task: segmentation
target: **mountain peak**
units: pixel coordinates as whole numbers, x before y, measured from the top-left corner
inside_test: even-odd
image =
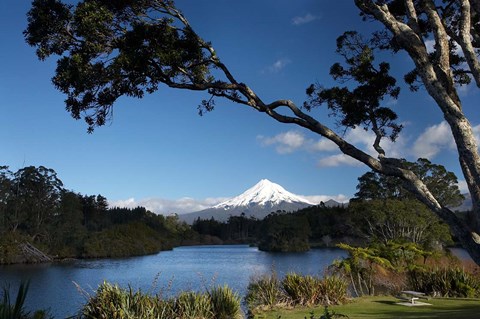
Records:
[[[228,209],[236,207],[250,207],[256,205],[271,207],[283,202],[292,203],[302,203],[310,205],[316,205],[307,200],[286,190],[278,184],[274,183],[267,179],[263,179],[240,195],[231,199],[214,206],[213,208],[219,208]]]
[[[224,221],[228,220],[229,216],[239,216],[243,213],[246,216],[262,219],[270,213],[277,210],[292,212],[310,206],[316,205],[319,203],[313,203],[302,197],[289,192],[281,186],[266,179],[262,179],[255,185],[238,196],[207,209],[201,211],[180,215],[181,220],[191,224],[198,218],[204,219],[208,219],[212,218],[218,221]]]

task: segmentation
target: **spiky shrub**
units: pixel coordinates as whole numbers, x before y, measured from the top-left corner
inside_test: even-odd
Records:
[[[144,294],[139,290],[134,292],[131,287],[127,289],[120,288],[118,285],[114,285],[104,282],[98,289],[95,295],[89,299],[87,303],[84,307],[82,313],[85,318],[108,318],[119,319],[134,318],[157,319],[169,319],[175,317],[173,310],[172,301],[168,300],[163,300]]]
[[[210,298],[207,294],[203,293],[189,292],[182,292],[177,298],[175,304],[175,312],[179,318],[186,319],[213,319],[212,303]]]
[[[344,278],[337,276],[325,276],[321,281],[321,292],[319,296],[317,303],[327,306],[328,305],[336,305],[344,303],[347,299],[347,294],[348,282]]]
[[[480,297],[480,278],[467,272],[463,268],[457,267],[451,268],[442,268],[420,269],[411,270],[408,274],[408,281],[410,286],[414,289],[434,296],[455,297]]]
[[[309,275],[305,276],[294,273],[290,273],[285,276],[282,282],[282,286],[286,293],[289,297],[294,305],[299,305],[308,306],[316,304],[320,298],[320,294],[322,290],[322,285],[321,281],[318,277],[314,277]]]
[[[270,274],[255,278],[251,280],[247,288],[247,293],[245,299],[245,301],[249,309],[252,310],[259,308],[267,309],[286,304],[288,299],[275,272],[273,272]]]
[[[10,289],[7,287],[3,288],[2,297],[0,304],[0,319],[27,319],[31,318],[36,319],[43,319],[52,318],[48,312],[44,310],[40,310],[36,311],[32,314],[25,311],[24,306],[25,300],[28,292],[29,286],[29,282],[21,282],[18,291],[14,304],[11,304],[10,295]]]
[[[29,284],[22,282],[19,287],[16,299],[14,304],[11,304],[10,297],[10,293],[9,288],[3,288],[3,296],[2,301],[0,304],[0,319],[17,319],[24,318],[25,313],[24,310],[24,304],[25,300],[28,290]]]
[[[323,278],[315,276],[305,275],[305,276],[293,273],[291,273],[286,275],[282,282],[283,288],[291,300],[294,305],[310,306],[313,305],[325,305],[340,304],[346,301],[348,284],[343,278],[336,276],[327,276]]]
[[[208,292],[211,301],[214,319],[242,319],[242,313],[241,309],[240,298],[237,293],[234,293],[229,287],[225,285],[226,286],[218,286],[211,288]]]

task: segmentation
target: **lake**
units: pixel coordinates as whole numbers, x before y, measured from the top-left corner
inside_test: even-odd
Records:
[[[180,247],[153,255],[120,259],[77,260],[66,263],[61,263],[34,265],[18,265],[0,266],[0,286],[11,285],[15,294],[20,280],[30,280],[30,288],[25,305],[29,310],[49,308],[51,314],[58,318],[64,318],[74,315],[86,301],[85,294],[94,294],[94,290],[104,281],[118,284],[124,287],[130,285],[135,289],[154,294],[160,293],[168,297],[184,290],[204,291],[207,286],[226,284],[243,297],[251,277],[271,272],[272,267],[280,277],[289,272],[316,275],[323,275],[325,268],[335,260],[348,255],[341,249],[316,249],[303,253],[272,253],[259,251],[257,248],[244,245],[229,245],[227,246],[198,246]],[[78,289],[77,284],[83,291]]]

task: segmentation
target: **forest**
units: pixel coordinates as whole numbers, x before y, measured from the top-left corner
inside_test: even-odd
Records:
[[[5,166],[1,166],[0,173],[0,263],[38,262],[38,256],[27,252],[27,248],[33,245],[47,256],[55,259],[78,258],[117,257],[151,254],[180,245],[188,240],[197,240],[196,235],[187,224],[179,222],[177,216],[166,216],[154,214],[141,206],[133,209],[109,207],[106,197],[100,195],[83,195],[66,189],[54,170],[43,166],[36,167],[32,166],[22,168],[13,173]]]

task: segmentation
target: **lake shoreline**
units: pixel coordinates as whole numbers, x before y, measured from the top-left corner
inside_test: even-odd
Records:
[[[203,245],[199,246],[180,246],[168,251],[162,251],[154,255],[108,259],[82,259],[44,264],[20,264],[0,266],[1,279],[0,286],[9,285],[14,293],[22,280],[30,281],[30,289],[26,302],[27,309],[31,311],[41,309],[50,308],[55,318],[63,318],[74,315],[86,302],[84,294],[79,293],[78,287],[91,296],[103,281],[126,287],[130,286],[134,289],[140,289],[144,292],[166,296],[174,295],[182,291],[201,291],[208,287],[227,284],[235,291],[243,295],[251,277],[269,273],[274,269],[280,276],[292,271],[305,274],[322,275],[324,269],[336,259],[346,256],[345,252],[336,248],[316,249],[303,253],[272,253],[259,251],[258,248],[247,245]]]

